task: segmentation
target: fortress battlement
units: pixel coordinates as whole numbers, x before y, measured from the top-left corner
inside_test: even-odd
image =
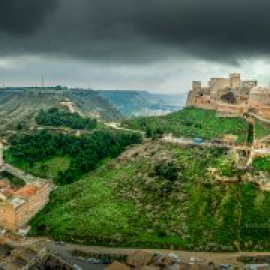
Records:
[[[226,78],[211,78],[208,82],[206,86],[202,86],[202,81],[192,81],[192,88],[189,92],[187,100],[187,107],[194,107],[218,111],[219,115],[223,114],[234,116],[242,116],[246,111],[250,110],[266,118],[270,119],[270,87],[258,87],[258,80],[241,80],[241,77],[239,73],[232,73]]]

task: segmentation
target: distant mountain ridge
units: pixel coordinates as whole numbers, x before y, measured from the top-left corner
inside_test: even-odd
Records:
[[[61,107],[61,102],[64,100],[69,100],[74,103],[77,108],[82,112],[86,114],[95,116],[99,115],[103,119],[110,121],[118,121],[124,118],[115,107],[111,105],[109,101],[102,97],[92,90],[72,89],[42,88],[8,88],[0,90],[0,131],[12,129],[19,124],[22,124],[34,122],[34,118],[41,109],[47,109],[53,107]]]
[[[128,117],[133,116],[143,116],[158,115],[178,110],[185,106],[186,94],[157,94],[151,93],[147,91],[133,90],[100,90],[98,92],[100,96],[107,99],[124,115]]]

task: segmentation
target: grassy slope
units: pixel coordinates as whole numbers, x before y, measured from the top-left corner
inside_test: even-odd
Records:
[[[187,108],[177,112],[165,116],[159,117],[142,117],[130,119],[123,122],[123,125],[132,128],[136,129],[140,129],[146,131],[147,127],[149,127],[154,130],[159,128],[166,133],[171,132],[178,137],[200,137],[206,139],[212,139],[221,137],[225,134],[234,134],[239,136],[238,141],[243,142],[245,141],[246,133],[246,123],[244,119],[238,118],[220,118],[216,117],[216,112],[207,110],[190,108]]]
[[[195,148],[182,148],[154,143],[149,143],[128,151],[119,160],[110,162],[97,170],[87,175],[80,181],[69,186],[59,188],[52,194],[52,198],[48,206],[32,220],[32,235],[48,235],[58,239],[93,245],[105,245],[165,248],[173,245],[180,248],[201,249],[209,249],[209,242],[218,250],[233,250],[240,246],[244,249],[270,249],[270,231],[269,226],[262,226],[268,222],[270,209],[270,194],[262,192],[250,185],[240,184],[216,186],[205,182],[208,178],[206,172],[208,167],[216,167],[225,154],[220,150],[214,150]],[[153,168],[158,164],[163,164],[167,160],[173,161],[178,169],[178,178],[175,182],[156,175]],[[256,226],[251,230],[249,226]]]
[[[34,163],[34,167],[28,170],[29,172],[35,175],[38,175],[45,178],[51,179],[55,179],[60,171],[65,171],[69,168],[71,160],[71,158],[67,156],[58,156],[43,162],[38,162]]]
[[[269,173],[270,173],[270,157],[257,157],[253,162],[253,166],[258,170],[265,171]]]
[[[257,120],[256,119],[256,124],[255,135],[257,139],[259,139],[263,138],[267,136],[270,136],[270,128],[269,126],[265,126],[261,121]]]

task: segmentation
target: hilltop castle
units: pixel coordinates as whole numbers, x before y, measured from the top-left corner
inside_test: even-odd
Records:
[[[192,90],[190,90],[187,101],[187,107],[194,107],[212,110],[216,110],[219,115],[230,116],[243,116],[245,112],[250,111],[268,119],[270,119],[270,87],[258,87],[258,82],[255,80],[248,80],[242,81],[239,73],[231,73],[228,78],[211,78],[207,86],[202,86],[201,81],[192,81]]]

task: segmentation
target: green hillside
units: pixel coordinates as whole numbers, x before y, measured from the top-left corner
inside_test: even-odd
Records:
[[[100,97],[95,91],[75,89],[66,90],[44,89],[41,88],[37,89],[33,88],[29,89],[25,88],[20,88],[16,89],[2,89],[0,92],[0,132],[12,129],[22,128],[30,124],[35,124],[35,118],[41,109],[47,110],[53,107],[61,107],[60,102],[66,99],[68,99],[74,103],[76,107],[82,112],[89,115],[98,113],[103,119],[111,121],[118,121],[122,119],[121,113],[104,98]]]
[[[246,120],[239,118],[231,118],[217,117],[215,112],[207,110],[191,108],[187,108],[182,110],[165,116],[157,117],[139,117],[123,121],[123,126],[135,129],[143,130],[149,134],[162,133],[173,133],[177,137],[200,137],[207,140],[221,137],[226,134],[233,134],[238,136],[238,142],[244,142],[246,137]]]
[[[270,156],[266,157],[259,157],[255,158],[254,162],[253,160],[253,165],[257,170],[266,171],[269,173],[270,173]]]
[[[59,187],[52,195],[51,200],[47,207],[34,218],[31,223],[32,227],[31,235],[44,235],[53,237],[54,239],[91,245],[166,248],[175,247],[196,250],[217,250],[230,251],[239,249],[248,250],[270,249],[270,229],[268,225],[270,208],[270,193],[260,191],[254,186],[242,183],[241,180],[245,173],[234,168],[233,162],[230,162],[230,155],[222,150],[214,150],[199,148],[182,148],[156,142],[136,146],[126,152],[116,160],[108,162],[95,171],[84,176],[80,181],[64,187]],[[223,171],[237,177],[240,181],[233,184],[211,183],[208,168],[217,168],[222,176]]]

